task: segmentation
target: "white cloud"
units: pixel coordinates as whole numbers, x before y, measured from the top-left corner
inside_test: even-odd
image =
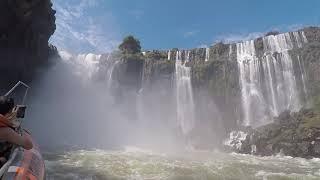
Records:
[[[299,24],[292,24],[290,25],[281,25],[275,26],[263,32],[242,33],[235,34],[233,33],[225,34],[221,35],[216,38],[216,42],[220,42],[221,41],[225,43],[231,43],[249,40],[256,39],[256,38],[264,36],[267,32],[274,31],[283,32],[296,31],[305,27],[309,26],[311,25]]]
[[[308,26],[310,25],[297,24],[293,24],[291,25],[290,25],[287,27],[288,31],[296,31]]]
[[[222,35],[217,37],[217,41],[221,41],[225,43],[232,43],[242,41],[251,40],[262,36],[266,33],[262,32],[252,32],[254,33],[243,34],[245,33],[241,34],[230,34]]]
[[[188,31],[183,34],[184,37],[186,38],[194,36],[200,32],[199,30],[195,30],[191,31]]]
[[[115,48],[119,42],[119,38],[120,39],[115,27],[114,19],[111,13],[104,10],[100,5],[104,2],[100,0],[78,0],[53,0],[54,8],[57,10],[56,19],[57,28],[55,33],[50,41],[60,49],[69,51],[75,53],[85,53],[89,52],[100,53],[107,52]]]

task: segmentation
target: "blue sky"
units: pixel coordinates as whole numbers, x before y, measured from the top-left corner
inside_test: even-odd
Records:
[[[143,49],[168,49],[176,47],[181,48],[191,48],[210,45],[218,41],[236,41],[253,38],[261,35],[270,30],[288,31],[310,25],[320,25],[320,0],[314,0],[214,0],[52,0],[57,13],[57,29],[50,41],[60,49],[75,53],[89,53],[87,52],[100,53],[107,52],[117,47],[124,36],[131,34],[137,37],[141,42]]]

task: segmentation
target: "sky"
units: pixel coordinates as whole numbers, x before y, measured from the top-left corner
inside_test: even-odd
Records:
[[[125,36],[132,35],[139,39],[144,50],[159,49],[184,48],[184,49],[209,46],[218,41],[231,42],[250,39],[260,36],[271,30],[276,30],[282,32],[295,30],[307,26],[316,26],[320,24],[320,0],[52,0],[53,4],[53,8],[57,11],[56,18],[57,28],[55,34],[51,37],[50,42],[55,45],[61,50],[65,50],[72,53],[104,53],[114,50]]]

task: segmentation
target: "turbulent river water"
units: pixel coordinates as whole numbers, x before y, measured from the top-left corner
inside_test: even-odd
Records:
[[[102,179],[129,180],[212,180],[301,180],[315,180],[320,179],[320,159],[312,159],[294,158],[286,156],[260,157],[230,153],[195,151],[165,154],[142,150],[137,148],[125,148],[127,149],[116,151],[92,150],[79,150],[64,152],[44,153],[46,161],[47,175],[47,179],[62,179],[77,179],[98,180]]]

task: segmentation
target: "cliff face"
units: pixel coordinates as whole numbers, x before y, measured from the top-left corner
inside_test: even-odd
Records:
[[[316,27],[312,28],[308,28],[304,29],[304,31],[309,42],[307,45],[302,48],[300,52],[295,52],[297,53],[301,53],[301,59],[303,60],[306,71],[305,70],[307,80],[308,82],[307,89],[309,90],[310,98],[311,101],[313,105],[320,102],[320,28],[314,28]]]
[[[50,37],[54,32],[56,27],[55,24],[55,12],[52,8],[52,4],[50,0],[4,0],[0,2],[0,78],[0,85],[1,89],[6,88],[11,85],[20,80],[30,82],[32,79],[37,68],[47,63],[49,55],[55,52],[57,50],[52,46],[48,47],[48,41]]]
[[[288,156],[309,158],[316,157],[320,157],[320,143],[319,139],[320,131],[320,116],[319,111],[308,109],[310,110],[303,109],[298,112],[292,113],[286,111],[280,114],[280,116],[275,118],[273,123],[269,124],[247,132],[246,138],[241,142],[241,146],[240,146],[234,150],[240,153],[251,154],[257,155],[266,156],[274,155],[280,153],[284,154]]]
[[[154,112],[160,112],[162,119],[171,119],[178,122],[182,126],[188,126],[187,135],[204,141],[199,146],[206,144],[207,140],[214,141],[212,137],[223,138],[227,133],[244,125],[248,126],[257,127],[274,122],[272,117],[276,117],[286,110],[296,112],[305,107],[313,107],[320,106],[320,28],[310,27],[298,31],[280,34],[270,34],[253,40],[229,44],[218,43],[207,48],[199,48],[187,50],[172,49],[168,51],[160,51],[156,50],[144,52],[140,55],[114,58],[117,63],[112,63],[107,66],[114,66],[110,76],[117,82],[116,94],[128,94],[132,91],[131,97],[143,96],[150,100],[148,108],[155,107],[155,104],[166,104],[165,108],[161,106],[154,108]],[[181,112],[187,113],[179,119],[181,108],[187,108]],[[190,82],[193,90],[188,89]],[[182,129],[186,127],[177,127]]]

